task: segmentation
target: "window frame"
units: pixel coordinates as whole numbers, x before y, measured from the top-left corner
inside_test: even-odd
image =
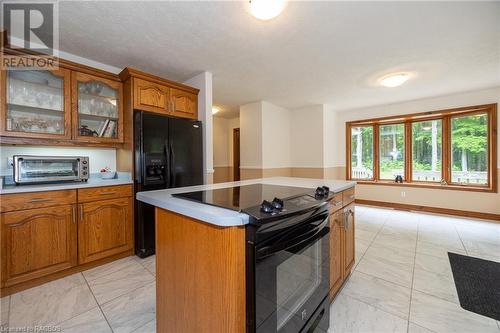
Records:
[[[359,184],[398,186],[429,188],[497,193],[497,142],[497,104],[489,104],[417,113],[360,120],[346,122],[346,179],[355,181]],[[451,121],[453,117],[474,115],[475,114],[487,114],[488,120],[487,136],[488,150],[488,177],[486,185],[453,183],[451,176],[452,165],[451,136]],[[413,180],[412,163],[413,159],[412,130],[412,124],[416,122],[429,121],[438,119],[442,121],[441,129],[442,133],[441,172],[445,183]],[[380,180],[380,155],[379,128],[382,125],[399,124],[403,123],[405,139],[404,177],[403,183],[396,183],[392,180]],[[352,127],[373,126],[373,180],[351,178],[351,133]]]

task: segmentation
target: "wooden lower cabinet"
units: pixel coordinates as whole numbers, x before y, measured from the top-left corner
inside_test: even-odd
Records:
[[[355,242],[354,209],[355,211],[354,204],[351,204],[344,208],[344,217],[345,221],[344,230],[344,240],[343,244],[344,256],[344,276],[348,276],[353,268],[355,261]]]
[[[79,205],[79,213],[80,217],[79,221],[78,242],[79,247],[78,252],[79,263],[86,263],[129,250],[133,248],[132,213],[132,197],[125,198],[104,200],[86,203]]]
[[[9,286],[60,271],[77,265],[77,225],[75,205],[66,205],[62,206],[8,212],[0,214],[2,231],[2,287]]]
[[[355,223],[354,212],[355,208],[353,203],[343,207],[335,207],[332,202],[332,208],[330,214],[330,287],[329,298],[332,300],[350,274],[355,262]],[[354,190],[349,190],[349,195],[353,195]]]
[[[51,280],[102,264],[113,259],[133,254],[133,202],[131,185],[120,185],[85,189],[0,195],[0,219],[1,287],[0,292],[2,296],[41,284]]]
[[[343,282],[343,278],[344,274],[342,256],[343,258],[343,217],[344,215],[342,209],[330,215],[330,297],[333,297],[340,288]]]

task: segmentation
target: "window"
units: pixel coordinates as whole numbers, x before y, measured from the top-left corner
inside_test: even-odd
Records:
[[[354,179],[373,179],[373,126],[366,126],[364,127],[355,127],[351,128],[351,171]]]
[[[424,182],[439,182],[443,179],[442,172],[442,119],[436,119],[436,120],[413,122],[412,125],[412,180]]]
[[[348,163],[347,178],[370,184],[394,184],[396,176],[401,176],[407,186],[434,187],[464,190],[487,191],[497,191],[496,145],[497,104],[470,107],[413,114],[401,116],[355,121],[346,123],[347,136],[347,155]]]
[[[476,114],[476,115],[453,117],[451,121],[452,164],[451,173],[452,183],[469,184],[479,184],[484,185],[488,183],[488,114]]]
[[[404,163],[405,147],[404,124],[395,124],[391,125],[384,125],[379,127],[379,144],[380,150],[379,154],[380,172],[380,179],[389,180],[394,180],[396,176],[401,176],[404,180]]]

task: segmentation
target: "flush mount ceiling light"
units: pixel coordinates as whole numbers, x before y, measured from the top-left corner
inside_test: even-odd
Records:
[[[212,114],[215,114],[219,112],[220,111],[222,110],[218,107],[214,106],[212,108]]]
[[[286,2],[285,0],[249,0],[249,10],[252,15],[257,18],[261,20],[269,20],[279,15],[283,10],[285,8]]]
[[[379,80],[379,84],[385,87],[397,87],[403,84],[413,77],[411,76],[414,76],[410,73],[393,73],[395,74],[390,74],[383,77]]]

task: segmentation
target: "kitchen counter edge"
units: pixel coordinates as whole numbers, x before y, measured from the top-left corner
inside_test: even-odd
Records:
[[[216,189],[245,185],[260,184],[305,187],[313,189],[323,185],[329,186],[331,191],[335,193],[340,192],[355,186],[356,183],[351,181],[329,180],[304,178],[286,177],[274,177],[270,178],[265,178],[213,184],[186,187],[144,192],[137,192],[136,199],[142,202],[176,213],[218,226],[226,227],[237,226],[248,224],[250,217],[246,214],[223,208],[210,205],[173,197],[172,194],[196,191]]]

